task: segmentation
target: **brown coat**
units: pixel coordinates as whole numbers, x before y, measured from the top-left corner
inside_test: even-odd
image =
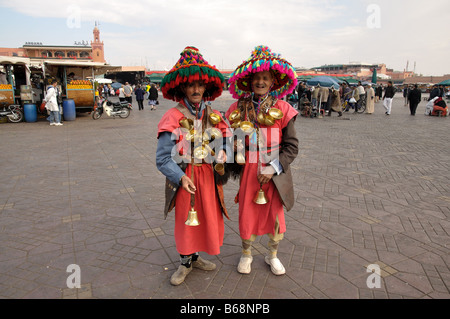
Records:
[[[342,112],[342,108],[340,96],[340,92],[337,90],[332,90],[331,99],[331,103],[330,107],[333,111],[338,112]]]
[[[278,191],[282,201],[287,211],[289,211],[293,208],[295,201],[292,173],[291,174],[290,164],[294,161],[298,154],[298,148],[299,142],[296,133],[295,124],[296,116],[289,121],[286,127],[282,129],[281,135],[280,151],[271,155],[274,157],[278,156],[278,159],[283,168],[283,171],[280,175],[274,174],[272,179]],[[239,176],[242,172],[242,165],[235,164],[230,166],[230,169],[234,170],[234,176]],[[248,103],[252,101],[240,100],[238,105],[241,115],[245,113],[244,110]],[[271,161],[270,154],[267,154],[270,159],[266,159],[266,163]],[[271,103],[268,98],[269,103],[275,104],[276,100]]]
[[[273,181],[279,193],[286,210],[289,211],[293,208],[295,202],[295,198],[293,182],[290,164],[294,161],[298,154],[298,146],[299,142],[296,135],[295,124],[295,119],[294,117],[282,131],[282,137],[281,146],[279,154],[279,160],[283,168],[283,172],[279,175],[273,175]]]
[[[328,99],[329,95],[329,88],[325,87],[321,87],[319,93],[319,95],[318,100],[322,102],[322,103],[326,103]]]

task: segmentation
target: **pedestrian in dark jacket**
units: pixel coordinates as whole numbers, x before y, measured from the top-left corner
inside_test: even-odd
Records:
[[[136,102],[137,100],[139,110],[143,110],[144,108],[143,103],[145,91],[142,89],[140,84],[138,84],[136,89],[135,90]]]
[[[409,103],[411,115],[415,115],[419,102],[420,104],[421,98],[421,91],[419,90],[417,85],[414,85],[414,89],[411,91],[410,92],[408,96]]]
[[[393,99],[395,95],[395,89],[393,86],[393,85],[392,81],[389,81],[384,94],[383,99],[384,101],[383,106],[385,107],[386,111],[385,115],[390,115],[391,113]]]
[[[434,85],[432,91],[430,92],[430,96],[428,101],[432,100],[433,98],[441,96],[440,95],[440,91],[438,86],[436,85]]]
[[[156,106],[158,101],[158,91],[156,88],[155,84],[152,84],[148,94],[149,105],[151,105],[151,110],[156,110]]]

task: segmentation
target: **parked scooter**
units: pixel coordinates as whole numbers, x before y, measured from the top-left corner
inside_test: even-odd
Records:
[[[130,114],[132,107],[131,103],[125,101],[121,102],[112,102],[106,98],[100,102],[98,106],[92,113],[92,118],[95,120],[99,119],[105,112],[107,116],[112,116],[114,119],[117,115],[122,118],[127,118]]]
[[[2,118],[7,117],[10,122],[14,123],[18,123],[22,121],[24,117],[24,114],[20,105],[11,105],[7,106],[6,107],[7,103],[1,103],[2,107],[0,111],[0,117]]]

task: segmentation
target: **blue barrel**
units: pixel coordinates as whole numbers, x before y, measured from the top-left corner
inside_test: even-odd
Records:
[[[36,122],[37,120],[37,108],[36,104],[24,104],[24,113],[25,121],[28,122]]]
[[[65,99],[63,102],[63,116],[65,121],[74,121],[76,117],[76,112],[75,103],[73,99]]]

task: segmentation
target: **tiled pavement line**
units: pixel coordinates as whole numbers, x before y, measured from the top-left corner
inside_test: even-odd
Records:
[[[296,220],[309,229],[311,232],[323,237],[346,250],[349,250],[344,245],[338,242],[334,241],[332,237],[325,234],[308,226],[307,224],[301,222],[301,219]],[[400,233],[396,232],[403,236],[407,237],[421,245],[422,247],[426,245],[429,251],[434,251],[433,247],[428,244],[425,244],[414,238],[410,236],[404,232]],[[341,208],[351,212],[356,216],[360,216],[360,214],[354,211],[351,207],[347,207],[339,205],[335,202],[336,205],[341,207]],[[302,190],[303,193],[308,193],[310,197],[314,197],[320,200],[325,200],[321,197],[310,193],[308,191]],[[363,256],[358,256],[365,260],[370,264],[375,261],[368,260]],[[405,261],[413,258],[416,256],[405,256]],[[378,256],[378,260],[380,260],[378,249],[375,250]],[[357,255],[359,254],[351,249],[349,251]],[[421,252],[416,255],[417,256],[423,255],[425,253]],[[445,279],[441,277],[441,281],[445,283]],[[383,226],[389,228],[385,223]],[[404,282],[404,283],[408,285],[408,282]],[[429,278],[429,279],[431,283],[431,279]],[[325,291],[323,293],[327,294]],[[395,229],[392,230],[395,231]],[[394,203],[397,204],[399,203]],[[424,293],[426,296],[425,292]]]
[[[121,133],[118,129],[115,134],[119,136],[135,149],[140,155],[151,163],[151,165],[154,165],[154,158],[149,158],[147,154],[145,154],[145,150],[140,149],[134,142],[125,135],[121,134]],[[204,286],[204,290],[207,291],[214,281],[214,279],[219,273],[219,272],[221,270],[209,273],[209,276],[213,278]],[[239,231],[235,229],[229,225],[225,222],[224,227],[235,234],[236,236],[240,238]],[[196,294],[190,289],[189,285],[185,285],[189,292],[192,298],[195,298]],[[179,266],[178,260],[172,263],[175,269]],[[163,245],[161,245],[166,252],[167,255],[170,259],[170,253],[166,251]],[[261,290],[257,298],[260,298],[263,291]],[[155,172],[157,171],[156,164],[155,166]],[[230,211],[230,206],[226,208]],[[144,220],[145,218],[141,211],[141,215],[143,216]],[[239,251],[242,248],[239,246]],[[236,204],[236,208],[238,208],[237,206]],[[220,255],[218,258],[220,259]]]
[[[150,165],[154,165],[154,171],[157,172],[157,169],[153,158],[151,158],[146,154],[145,150],[140,149],[134,142],[125,135],[121,133],[119,129],[113,129],[114,134],[121,137],[127,144],[132,146],[140,156],[148,161]],[[160,240],[158,236],[155,236],[157,241],[158,241],[169,259],[170,259],[175,270],[179,267],[179,260],[177,259],[173,261],[170,253]],[[213,272],[209,272],[208,276],[213,277],[207,284],[204,288],[205,292],[214,280],[216,275],[217,277],[218,271]],[[195,292],[191,290],[190,285],[184,285],[188,291],[191,298],[196,298]],[[137,205],[135,205],[136,209],[140,212],[142,219],[145,219],[150,230],[152,226],[148,224],[148,220]],[[129,191],[119,174],[116,173],[117,179],[121,180],[125,190]],[[109,163],[113,170],[116,172],[116,168],[111,161]],[[107,158],[107,154],[102,147],[102,150]],[[230,226],[230,230],[235,231],[231,228]],[[171,273],[168,277],[170,278]],[[174,213],[173,211],[170,213]]]
[[[412,205],[416,210],[421,210],[421,208],[420,207],[416,207],[412,204],[410,204],[406,205],[395,201],[391,199],[387,199],[380,196],[375,193],[371,193],[370,196],[376,197],[381,200],[385,201],[389,201],[393,203],[395,205],[401,206],[407,209],[411,208]],[[340,205],[338,201],[334,201],[333,204],[338,206],[341,208],[339,209],[344,209],[353,213],[357,216],[361,216],[359,213],[354,211],[351,207],[347,207]],[[311,193],[309,193],[309,197],[314,197],[318,199],[319,200],[323,201],[327,200]],[[344,183],[336,180],[331,181],[336,184],[340,184],[342,186],[348,186]],[[323,177],[319,175],[312,172],[308,172],[315,175],[319,178],[322,179]],[[391,229],[388,225],[385,225],[385,227],[394,231],[396,231],[395,229]],[[300,191],[304,193],[308,192],[309,191],[302,190]],[[416,240],[418,239],[416,239],[411,237],[411,239]],[[366,216],[370,219],[369,215]],[[366,211],[367,209],[367,204],[366,206]],[[444,248],[441,244],[442,248]],[[394,213],[389,213],[392,214]]]

